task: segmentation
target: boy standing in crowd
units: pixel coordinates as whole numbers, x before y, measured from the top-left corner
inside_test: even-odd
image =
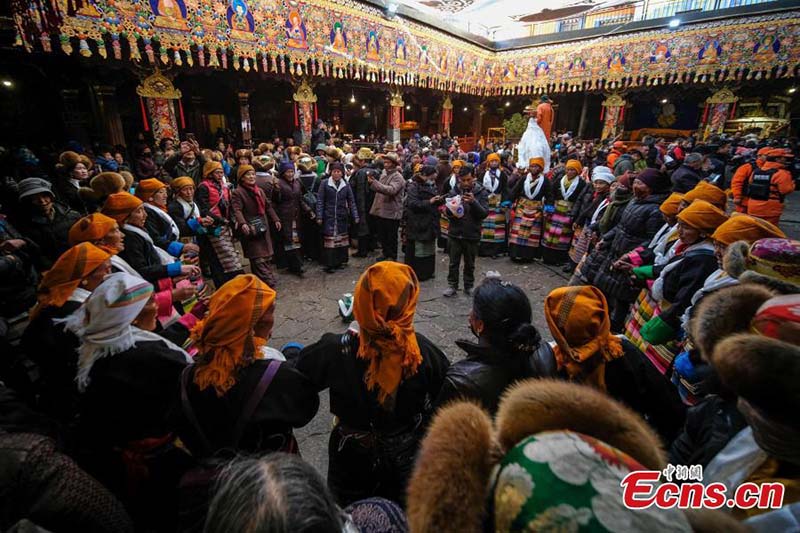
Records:
[[[451,297],[456,294],[459,283],[459,269],[463,256],[464,264],[463,274],[465,295],[471,296],[474,284],[474,268],[481,235],[482,220],[488,215],[488,193],[483,187],[475,182],[474,169],[472,165],[466,164],[459,171],[457,187],[448,193],[446,200],[446,210],[449,221],[449,269],[448,280],[449,288],[444,292],[444,296]],[[460,197],[460,205],[455,201],[456,197]]]

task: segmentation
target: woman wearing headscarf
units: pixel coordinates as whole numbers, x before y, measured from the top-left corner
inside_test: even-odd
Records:
[[[194,201],[195,193],[195,184],[193,178],[186,176],[174,178],[170,184],[173,192],[173,199],[167,204],[167,212],[178,228],[181,242],[194,242],[196,236],[205,234],[207,227],[212,226],[214,222],[212,218],[201,216],[199,208]]]
[[[309,217],[316,220],[316,215],[303,200],[303,189],[301,183],[295,176],[295,167],[293,162],[287,161],[282,161],[279,166],[278,192],[273,205],[281,223],[281,229],[278,233],[278,239],[275,244],[276,262],[278,268],[288,268],[290,273],[300,276],[304,273],[300,252],[301,244],[298,231],[301,217]]]
[[[640,246],[644,246],[650,242],[663,224],[663,218],[659,210],[660,205],[668,197],[669,178],[658,170],[646,169],[636,176],[633,184],[634,198],[626,207],[617,225],[604,234],[582,269],[582,275],[586,277],[588,282],[599,288],[604,293],[612,312],[612,331],[622,331],[629,308],[638,295],[639,289],[632,285],[629,270],[614,267],[623,255]]]
[[[438,206],[443,204],[443,196],[439,195],[435,184],[436,166],[426,165],[412,179],[406,188],[405,210],[406,230],[407,241],[406,245],[405,262],[412,267],[420,281],[425,281],[435,276],[437,228],[439,219]]]
[[[506,215],[507,209],[501,204],[507,200],[508,192],[508,174],[501,166],[501,158],[499,154],[494,153],[489,155],[486,161],[486,166],[481,183],[488,194],[488,201],[489,207],[487,216],[483,219],[482,224],[481,240],[479,246],[479,256],[485,256],[496,257],[506,251]]]
[[[463,402],[452,403],[437,413],[423,442],[408,492],[407,514],[411,532],[440,531],[518,533],[530,531],[692,531],[691,522],[699,516],[672,509],[649,508],[634,510],[623,507],[623,480],[630,471],[661,470],[667,463],[659,438],[647,424],[635,413],[598,391],[577,385],[547,380],[526,380],[513,386],[503,397],[494,424],[488,412],[473,403]],[[707,524],[738,532],[736,522],[711,512]]]
[[[469,327],[478,342],[460,340],[455,343],[466,352],[466,357],[450,366],[435,403],[438,408],[456,399],[461,398],[477,401],[492,414],[496,412],[501,395],[515,381],[531,378],[554,377],[556,369],[552,351],[547,343],[543,342],[537,329],[531,324],[532,314],[530,302],[522,289],[498,278],[487,278],[475,290],[472,309],[469,315]]]
[[[591,386],[606,393],[627,405],[646,419],[666,441],[670,441],[682,427],[685,409],[674,387],[652,366],[635,346],[623,337],[614,336],[611,332],[607,302],[601,291],[591,286],[575,286],[555,289],[545,299],[545,317],[555,342],[553,350],[559,375],[566,380]]]
[[[588,251],[591,242],[595,234],[597,223],[610,202],[609,195],[611,185],[616,179],[611,171],[605,166],[600,165],[594,168],[591,174],[592,188],[585,187],[584,192],[573,207],[572,212],[574,236],[568,253],[569,261],[564,268],[564,273],[572,273]]]
[[[351,217],[357,227],[360,220],[360,215],[357,209],[352,190],[344,179],[344,166],[338,162],[333,162],[328,165],[330,175],[322,181],[319,188],[316,206],[316,221],[321,228],[323,243],[322,261],[326,272],[330,273],[338,269],[345,267],[349,259],[349,249],[350,241],[348,233]]]
[[[55,324],[55,320],[64,318],[78,309],[111,271],[111,253],[89,243],[80,243],[64,252],[42,278],[37,290],[37,303],[30,313],[31,319],[22,336],[21,343],[25,352],[39,367],[41,383],[38,406],[41,411],[63,422],[67,421],[74,413],[77,392],[74,382],[77,365],[76,350],[79,342],[74,334],[64,330],[63,325]]]
[[[513,204],[509,236],[509,255],[513,261],[530,261],[541,256],[541,242],[545,204],[549,201],[551,193],[551,183],[542,173],[544,166],[544,159],[540,157],[530,158],[527,174],[516,181],[510,191],[509,199]]]
[[[655,279],[649,292],[661,311],[641,326],[639,333],[643,342],[660,347],[656,352],[657,358],[653,362],[662,373],[672,364],[672,360],[679,350],[677,341],[683,336],[681,329],[681,317],[691,303],[691,299],[695,292],[701,288],[706,278],[717,269],[718,265],[713,242],[711,236],[718,227],[728,219],[725,213],[703,200],[695,200],[690,206],[678,213],[678,230],[679,240],[673,248],[667,262],[659,266],[653,265],[633,268],[633,274],[639,279]]]
[[[449,166],[452,170],[449,176],[442,183],[439,193],[444,199],[451,190],[455,189],[458,183],[458,171],[467,163],[463,160],[457,158]],[[447,249],[447,240],[449,228],[449,220],[445,211],[444,204],[438,210],[440,214],[439,221],[439,236],[437,242],[438,247],[446,251]]]
[[[216,161],[207,161],[202,168],[203,179],[197,187],[195,200],[199,208],[202,217],[211,217],[214,222],[213,226],[208,226],[206,235],[201,238],[201,253],[204,263],[209,265],[214,283],[218,288],[227,281],[244,272],[241,263],[239,255],[234,246],[233,237],[230,225],[231,217],[231,205],[230,192],[224,181],[225,175],[221,164]]]
[[[80,197],[79,190],[82,186],[88,186],[93,163],[87,156],[71,151],[66,151],[60,154],[56,169],[58,176],[54,186],[55,192],[59,200],[81,215],[89,213],[89,208]]]
[[[156,327],[156,307],[152,285],[143,279],[124,273],[114,273],[106,278],[79,309],[63,321],[66,330],[75,334],[80,342],[76,381],[80,396],[78,436],[87,469],[125,503],[140,527],[151,520],[165,528],[166,518],[173,512],[174,488],[187,460],[186,454],[175,447],[175,437],[167,420],[167,411],[174,399],[181,373],[191,359],[185,351],[166,339],[152,332]]]
[[[270,263],[273,256],[273,247],[271,235],[271,227],[275,227],[278,232],[281,228],[280,221],[263,189],[257,186],[255,169],[251,165],[241,164],[237,166],[239,174],[237,180],[239,187],[232,192],[231,199],[233,217],[237,227],[244,254],[250,261],[251,271],[265,283],[274,288],[278,284]]]
[[[142,201],[148,216],[146,217],[144,228],[156,246],[164,250],[173,257],[179,258],[185,253],[190,257],[197,257],[200,248],[194,243],[184,243],[180,241],[180,229],[167,210],[167,185],[156,179],[147,179],[139,182],[134,195]]]
[[[328,483],[341,506],[368,496],[380,496],[400,502],[404,499],[405,484],[412,469],[418,442],[424,432],[430,404],[438,394],[449,364],[444,354],[429,340],[414,330],[413,321],[420,286],[410,266],[388,261],[371,265],[362,275],[355,288],[353,310],[356,321],[344,335],[329,333],[299,354],[295,367],[309,377],[319,390],[330,389],[330,408],[337,421],[330,437]]]
[[[199,268],[191,265],[184,265],[161,248],[156,247],[152,239],[145,229],[145,223],[147,216],[143,202],[138,198],[126,192],[112,194],[104,205],[102,213],[116,221],[120,227],[124,236],[124,248],[119,252],[119,256],[123,259],[140,275],[145,279],[153,283],[165,278],[173,278],[179,276],[200,276]]]
[[[568,261],[568,251],[570,247],[573,235],[573,220],[572,211],[575,204],[589,184],[580,175],[584,168],[577,159],[571,159],[566,162],[564,174],[560,179],[554,179],[552,186],[553,207],[545,216],[545,224],[542,255],[544,262],[551,265],[560,265]]]
[[[208,315],[193,328],[192,337],[199,352],[193,365],[184,370],[181,380],[181,404],[176,416],[180,436],[194,456],[202,458],[218,457],[222,454],[281,452],[299,453],[292,429],[304,426],[315,416],[319,405],[318,393],[311,382],[286,362],[281,352],[267,347],[274,323],[276,292],[252,274],[237,276],[217,290],[210,300]]]

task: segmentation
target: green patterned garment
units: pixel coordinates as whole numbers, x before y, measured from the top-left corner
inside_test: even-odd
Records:
[[[568,431],[554,431],[540,433],[526,438],[509,451],[501,462],[493,485],[495,532],[625,532],[646,531],[650,533],[665,531],[683,532],[691,530],[685,516],[679,510],[664,510],[654,507],[644,510],[629,510],[623,505],[621,481],[629,471],[646,469],[628,455],[592,437]]]

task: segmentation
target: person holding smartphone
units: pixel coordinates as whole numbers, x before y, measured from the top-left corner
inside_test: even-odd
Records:
[[[474,265],[478,250],[481,234],[482,222],[488,213],[488,192],[479,184],[475,182],[474,167],[467,163],[459,171],[457,187],[447,194],[445,202],[447,206],[446,212],[449,219],[449,232],[448,236],[449,250],[449,269],[448,280],[449,288],[443,293],[447,297],[451,297],[456,294],[459,284],[459,271],[462,258],[464,262],[463,276],[464,280],[464,293],[471,297],[474,284]],[[459,208],[454,210],[448,200],[453,199],[453,203],[457,203],[456,197],[460,198],[461,204]]]

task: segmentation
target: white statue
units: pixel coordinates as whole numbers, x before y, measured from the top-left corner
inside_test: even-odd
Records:
[[[529,120],[527,128],[522,137],[518,146],[518,157],[517,166],[521,169],[527,169],[530,159],[536,157],[540,157],[544,159],[545,165],[543,172],[549,171],[550,167],[551,150],[543,131],[537,123],[536,119],[532,117]]]

